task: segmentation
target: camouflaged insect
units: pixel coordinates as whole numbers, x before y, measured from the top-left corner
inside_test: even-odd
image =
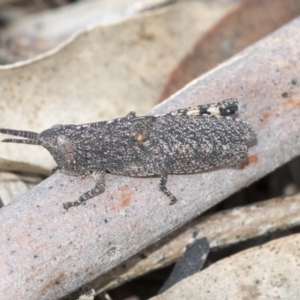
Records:
[[[34,132],[5,129],[0,129],[0,133],[23,137],[27,139],[6,139],[2,141],[43,146],[50,152],[57,164],[57,168],[68,175],[83,176],[92,173],[95,180],[95,187],[91,190],[84,193],[77,201],[63,204],[66,209],[79,204],[105,191],[105,176],[106,172],[118,175],[142,177],[151,176],[160,176],[160,190],[170,198],[171,204],[176,203],[176,198],[166,187],[167,178],[168,174],[184,174],[200,172],[222,167],[236,166],[246,160],[248,149],[256,139],[254,130],[248,123],[230,117],[238,112],[238,103],[236,99],[228,99],[217,103],[181,109],[162,115],[137,117],[134,112],[130,112],[126,117],[101,122],[78,125],[56,125],[38,134]]]

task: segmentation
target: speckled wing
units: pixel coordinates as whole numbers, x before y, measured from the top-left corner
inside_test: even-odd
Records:
[[[140,167],[137,167],[131,170],[131,175],[145,176],[158,175],[163,173],[174,174],[183,174],[200,172],[225,166],[235,166],[245,160],[247,156],[248,147],[255,141],[255,134],[250,125],[245,122],[228,117],[220,117],[182,114],[178,115],[167,114],[156,119],[147,130],[141,134],[141,139],[137,141],[135,147],[139,149],[143,161]]]
[[[198,117],[179,116],[172,120],[169,118],[164,118],[158,121],[154,129],[156,133],[164,129],[164,135],[157,139],[155,135],[150,135],[151,142],[158,145],[166,155],[165,159],[166,167],[168,173],[188,173],[199,172],[225,166],[234,166],[245,160],[247,156],[248,146],[256,137],[252,129],[247,123],[230,118],[206,117]]]

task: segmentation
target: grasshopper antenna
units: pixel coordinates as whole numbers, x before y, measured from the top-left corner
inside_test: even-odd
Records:
[[[38,136],[39,134],[35,132],[27,131],[14,130],[8,129],[0,128],[0,133],[16,136],[23,137],[27,139],[6,139],[2,140],[2,142],[11,143],[17,143],[35,145],[41,145],[41,141],[38,140]]]

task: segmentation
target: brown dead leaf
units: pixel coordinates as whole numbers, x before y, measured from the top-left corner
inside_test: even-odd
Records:
[[[297,0],[288,0],[284,1],[280,0],[249,0],[241,3],[239,7],[225,18],[220,21],[215,27],[210,29],[204,36],[201,36],[191,53],[186,56],[171,73],[158,100],[160,102],[177,91],[190,81],[213,68],[219,64],[266,35],[271,33],[300,14],[300,2]]]

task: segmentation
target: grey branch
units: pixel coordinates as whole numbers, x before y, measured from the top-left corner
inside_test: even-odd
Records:
[[[143,257],[139,254],[135,255],[127,260],[125,265],[123,264],[111,270],[111,271],[95,280],[90,284],[98,293],[109,290],[124,283],[149,272],[169,265],[179,259],[185,251],[187,245],[191,243],[196,239],[204,237],[208,239],[211,249],[221,248],[254,238],[263,236],[274,231],[280,231],[295,227],[300,225],[300,218],[299,214],[300,206],[300,194],[283,198],[281,197],[261,202],[216,213],[212,215],[198,218],[192,222],[152,245],[143,250]]]

